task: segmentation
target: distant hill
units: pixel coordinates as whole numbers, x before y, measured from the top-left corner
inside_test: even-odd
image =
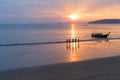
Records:
[[[103,20],[99,20],[88,22],[88,24],[120,24],[120,19],[101,19]]]

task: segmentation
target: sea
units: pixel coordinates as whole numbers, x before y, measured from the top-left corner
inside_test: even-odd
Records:
[[[87,60],[103,58],[108,57],[120,56],[120,24],[89,24],[69,23],[47,23],[45,24],[0,24],[0,71],[4,70],[8,70],[22,68],[26,68],[39,66],[52,64],[67,63],[74,62],[78,62]],[[111,32],[111,33],[108,37],[108,39],[100,39],[92,38],[90,34],[94,32],[106,33]],[[74,39],[81,41],[79,42],[73,42],[67,43],[64,41],[69,40],[67,39],[76,40]],[[108,40],[111,39],[113,40]],[[95,41],[90,41],[93,40]]]

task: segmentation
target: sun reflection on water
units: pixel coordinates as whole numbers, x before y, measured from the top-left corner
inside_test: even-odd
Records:
[[[80,60],[79,55],[79,42],[71,42],[66,44],[66,48],[68,52],[69,56],[68,62],[75,62]],[[77,28],[79,26],[74,25],[76,24],[71,24],[71,28],[70,32],[71,30],[70,35],[71,40],[75,39],[78,40],[77,35],[77,31],[78,33]]]
[[[72,24],[71,27],[71,37],[74,38],[75,38],[75,33],[76,35],[75,28],[75,24]]]

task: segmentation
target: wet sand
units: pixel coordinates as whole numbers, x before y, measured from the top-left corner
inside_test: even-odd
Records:
[[[80,62],[66,63],[50,65],[34,67],[30,68],[17,69],[4,71],[0,71],[0,80],[120,80],[120,56],[118,56],[116,57],[105,58],[99,59],[89,60]]]

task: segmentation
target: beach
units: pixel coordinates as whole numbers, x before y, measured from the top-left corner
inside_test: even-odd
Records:
[[[0,16],[0,80],[120,80],[120,13],[120,0],[0,0],[0,11],[1,9]]]
[[[118,57],[114,57],[98,59],[89,60],[78,62],[67,63],[55,64],[50,65],[42,66],[27,68],[15,69],[11,70],[3,71],[0,72],[0,80],[119,80],[120,78],[120,56],[116,56]]]
[[[0,80],[119,80],[120,78],[120,46],[120,36],[119,38],[120,32],[120,25],[89,25],[85,27],[79,24],[55,24],[47,25],[49,24],[41,25],[43,24],[35,25],[23,25],[15,24],[13,25],[1,25],[0,30]],[[111,32],[110,37],[109,35],[107,39],[96,39],[92,38],[90,34],[95,31],[99,31],[99,30],[103,33]],[[65,41],[69,39],[74,40],[78,40],[80,41],[71,42],[67,42]],[[102,26],[100,27],[97,26]]]

